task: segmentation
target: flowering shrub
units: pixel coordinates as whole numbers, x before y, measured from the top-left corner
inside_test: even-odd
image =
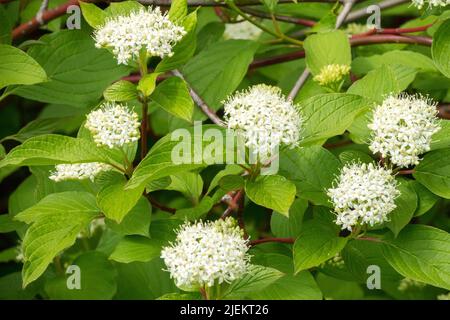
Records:
[[[2,1],[0,8],[0,176],[2,192],[0,223],[0,299],[374,299],[449,299],[450,283],[450,12],[449,1],[379,1],[378,11],[373,9],[374,1],[313,1],[219,0],[125,1],[55,1],[43,1]]]

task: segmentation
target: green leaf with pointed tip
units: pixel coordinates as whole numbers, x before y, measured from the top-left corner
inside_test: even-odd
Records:
[[[125,190],[124,188],[127,182],[126,178],[121,173],[110,171],[102,173],[101,177],[102,181],[102,186],[97,195],[97,202],[99,207],[105,215],[108,218],[120,223],[136,204],[142,195],[142,191],[139,189]]]
[[[210,129],[216,130],[217,135],[225,137],[225,129],[215,125],[203,125],[200,131],[198,127],[195,128],[181,129],[169,134],[162,138],[154,145],[146,156],[135,169],[135,170],[125,189],[144,188],[146,183],[178,172],[189,171],[205,166],[207,164],[214,163],[215,155],[213,152],[207,152],[206,147],[212,143],[203,138],[203,132]],[[224,151],[222,145],[218,150],[218,160],[224,163]]]
[[[170,10],[169,8],[168,16],[171,21],[175,23],[178,23],[184,19],[187,14],[188,10],[187,5],[187,0],[173,0],[171,3]]]
[[[0,163],[0,167],[4,167],[8,165],[24,166],[37,165],[52,165],[62,163],[104,162],[105,163],[117,163],[113,158],[113,154],[104,149],[98,148],[95,143],[84,139],[74,138],[61,135],[49,134],[34,137],[27,140],[21,145],[11,150],[7,155]]]
[[[287,150],[281,154],[280,161],[280,173],[294,182],[297,188],[297,195],[301,198],[312,201],[314,204],[321,205],[330,206],[329,198],[326,194],[326,189],[330,188],[342,165],[340,161],[329,151],[319,146],[310,146],[312,147],[296,148]]]
[[[86,21],[91,27],[96,28],[102,26],[105,22],[107,15],[104,11],[92,3],[88,3],[80,1],[79,3],[83,16]]]
[[[284,275],[283,273],[273,268],[256,265],[251,265],[247,273],[241,278],[231,283],[227,290],[224,294],[222,298],[225,299],[244,298],[250,295],[267,287],[276,281]]]
[[[117,102],[133,100],[138,98],[138,95],[136,85],[128,81],[123,80],[119,80],[108,87],[103,93],[104,98],[109,101],[119,101]]]
[[[450,58],[449,60],[450,52],[450,20],[445,20],[440,26],[433,36],[432,50],[432,56],[435,63],[438,68],[446,77],[450,78]]]
[[[11,46],[0,44],[0,89],[6,86],[13,85],[30,85],[46,81],[47,77],[45,70],[30,56],[21,50]]]
[[[140,79],[137,86],[137,90],[139,90],[146,97],[150,96],[153,92],[155,90],[157,77],[159,76],[159,73],[154,72],[156,73],[151,73],[146,75]]]
[[[314,143],[322,143],[331,137],[342,134],[350,127],[357,116],[368,109],[368,104],[366,100],[359,95],[335,93],[333,94],[322,94],[314,96],[300,103],[299,108],[304,124],[302,132],[303,138],[300,145],[305,146]]]
[[[318,219],[314,219],[304,223],[302,230],[299,236],[296,240],[293,247],[293,256],[295,273],[314,267],[318,266],[334,256],[344,248],[348,240],[347,238],[339,237],[339,228],[331,222],[326,223]]]
[[[405,277],[432,285],[450,290],[450,248],[448,244],[450,243],[450,237],[449,233],[433,227],[422,225],[409,225],[400,232],[396,239],[388,234],[383,241],[383,255],[389,263],[394,269]]]
[[[415,171],[413,174],[414,178],[427,188],[432,192],[441,197],[448,199],[450,199],[450,149],[440,149],[428,153],[424,156],[422,161],[415,167]]]
[[[152,208],[149,202],[145,197],[141,197],[133,208],[130,210],[119,224],[112,220],[106,220],[107,226],[116,232],[122,235],[140,235],[148,237],[152,214]]]
[[[189,93],[187,85],[181,78],[176,77],[172,77],[167,79],[158,85],[153,93],[151,94],[150,99],[155,104],[171,114],[186,121],[191,122],[194,109],[194,103]]]
[[[110,53],[105,49],[99,49],[95,47],[93,37],[85,30],[63,30],[58,32],[45,35],[39,39],[44,43],[30,48],[28,54],[42,66],[48,75],[49,81],[28,86],[22,86],[14,90],[14,93],[22,97],[42,102],[66,105],[77,107],[92,107],[97,103],[103,92],[112,82],[116,81],[130,72],[130,67],[118,64]]]
[[[35,205],[16,215],[15,219],[31,225],[28,229],[23,240],[23,244],[24,264],[22,273],[24,287],[38,278],[44,272],[55,256],[65,249],[74,244],[77,236],[100,212],[95,203],[95,198],[92,194],[84,192],[70,192],[53,193],[44,198]]]
[[[296,190],[295,184],[285,178],[286,177],[275,175],[268,175],[266,176],[258,176],[255,181],[250,180],[246,181],[245,188],[246,195],[255,203],[264,207],[272,209],[284,215],[288,216],[290,208],[295,198]]]
[[[411,220],[417,207],[417,195],[411,181],[401,181],[398,187],[400,193],[399,197],[395,201],[396,207],[389,215],[389,220],[385,225],[397,236],[398,234]]]

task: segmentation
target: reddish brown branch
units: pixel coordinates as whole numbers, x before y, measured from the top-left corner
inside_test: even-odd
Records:
[[[165,206],[152,197],[148,194],[146,196],[147,198],[150,202],[152,206],[163,211],[165,211],[174,214],[176,213],[176,209]]]
[[[351,46],[358,46],[376,44],[393,43],[416,44],[420,45],[431,46],[432,42],[432,39],[428,37],[418,36],[390,35],[373,35],[355,38],[351,37],[350,42]],[[256,59],[250,64],[249,68],[250,70],[275,64],[282,63],[299,59],[305,57],[305,51],[296,51],[288,53],[275,56]]]
[[[311,20],[281,15],[274,15],[275,20],[294,24],[306,26],[310,27],[315,25],[316,23],[317,22]],[[242,11],[256,17],[259,17],[265,19],[272,19],[272,16],[268,13],[261,11],[249,8],[243,7],[245,8],[241,8]]]
[[[399,35],[407,33],[414,33],[421,32],[425,31],[432,26],[433,26],[434,23],[430,24],[427,24],[427,25],[409,28],[391,28],[377,29],[375,28],[364,33],[358,34],[353,35],[352,38],[354,39],[371,35],[378,34],[395,34]]]
[[[402,170],[398,171],[398,174],[403,175],[409,175],[414,173],[415,171],[415,169],[409,169],[407,170]]]
[[[265,238],[261,239],[250,241],[250,246],[252,246],[264,243],[271,242],[286,243],[291,244],[295,242],[295,239],[293,238]]]
[[[221,217],[221,219],[224,219],[230,215],[234,212],[236,212],[241,209],[243,209],[244,208],[240,208],[241,203],[240,205],[241,198],[243,198],[244,193],[243,189],[241,189],[234,195],[228,203],[228,207],[227,208],[224,212]]]
[[[69,1],[57,7],[52,9],[46,10],[42,13],[42,21],[44,24],[65,14],[66,14],[67,8],[72,5],[78,5],[79,0],[69,0]],[[22,24],[15,28],[12,32],[12,38],[17,39],[23,36],[31,33],[38,29],[41,25],[39,21],[35,17],[27,22]],[[84,0],[84,2],[95,2],[95,0]]]

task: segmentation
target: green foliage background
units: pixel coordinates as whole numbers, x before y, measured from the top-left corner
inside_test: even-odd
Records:
[[[305,36],[303,48],[275,40],[272,35],[265,33],[257,40],[233,40],[223,38],[224,23],[212,7],[188,8],[183,0],[174,1],[170,16],[184,26],[188,33],[176,47],[174,57],[149,60],[149,68],[165,77],[155,84],[155,78],[148,78],[137,85],[129,81],[137,68],[118,65],[109,51],[95,48],[91,30],[115,12],[126,12],[138,6],[137,2],[82,4],[81,30],[66,30],[66,16],[58,17],[30,34],[12,37],[12,30],[33,18],[41,4],[39,0],[13,0],[0,5],[0,240],[0,299],[201,299],[201,294],[184,292],[176,287],[159,256],[161,248],[175,238],[174,230],[185,220],[218,219],[228,206],[219,200],[228,192],[245,189],[243,221],[250,239],[271,238],[291,239],[293,243],[270,241],[251,247],[253,272],[229,286],[222,298],[249,299],[434,299],[450,290],[450,111],[450,10],[417,10],[407,2],[382,12],[382,27],[412,28],[432,24],[429,28],[412,35],[432,38],[432,45],[380,42],[375,44],[352,46],[347,32],[333,29],[340,6],[327,2],[285,3],[264,1],[254,8],[264,12],[319,21]],[[221,102],[236,90],[261,82],[277,86],[287,95],[306,65],[315,76],[323,66],[332,63],[351,65],[351,75],[335,93],[309,78],[295,98],[306,121],[300,148],[282,151],[279,174],[244,182],[241,167],[199,164],[179,166],[170,162],[170,151],[174,146],[169,134],[177,128],[191,128],[194,120],[203,121],[204,129],[216,126],[190,97],[189,88],[193,88],[211,110],[222,116]],[[412,172],[399,176],[401,194],[389,223],[368,230],[369,241],[347,237],[335,224],[330,202],[325,192],[344,164],[351,161],[378,162],[367,146],[369,120],[372,108],[388,94],[403,92],[425,94],[439,102],[441,130],[433,137],[432,149]],[[128,161],[135,163],[134,171],[125,175],[116,172],[104,174],[95,183],[74,181],[55,183],[47,177],[55,164],[100,161],[126,170],[122,154],[113,150],[98,148],[82,126],[86,114],[104,100],[124,101],[140,110],[139,96],[143,92],[149,96],[150,152],[139,163],[137,142],[127,149]],[[73,264],[80,266],[82,273],[82,290],[67,290],[65,268]],[[381,290],[369,290],[366,285],[370,264],[381,268]],[[275,64],[264,63],[275,56],[287,56],[304,49],[306,56]],[[289,35],[309,28],[279,21],[281,32]],[[106,228],[89,232],[89,224],[102,216],[106,216]],[[405,278],[420,282],[402,291],[398,287]],[[232,21],[237,14],[225,6],[220,11]],[[378,1],[358,1],[354,9],[362,9]],[[266,29],[275,30],[270,20],[258,20]],[[64,0],[50,0],[50,9],[63,4]],[[21,250],[28,259],[24,264],[16,258]],[[176,68],[184,78],[172,76]],[[335,262],[336,253],[343,259]]]

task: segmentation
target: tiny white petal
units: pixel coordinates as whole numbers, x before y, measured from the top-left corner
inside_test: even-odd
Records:
[[[89,179],[93,181],[96,175],[104,171],[112,170],[112,167],[103,163],[94,162],[90,163],[66,164],[60,164],[55,166],[55,171],[51,172],[50,179],[56,181],[56,182],[68,180],[82,180]]]

